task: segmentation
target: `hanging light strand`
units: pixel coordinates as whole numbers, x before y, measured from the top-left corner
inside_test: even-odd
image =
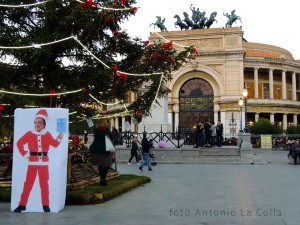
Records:
[[[66,95],[80,92],[84,89],[79,89],[77,90],[69,91],[61,93],[49,94],[51,93],[47,94],[39,94],[27,93],[13,92],[2,90],[0,90],[0,93],[15,95],[24,96],[36,96],[40,97],[49,96],[55,96]]]
[[[45,0],[45,1],[33,3],[31,4],[24,4],[14,5],[0,4],[0,7],[5,8],[23,8],[32,7],[45,4],[52,1],[53,0]],[[95,6],[95,8],[100,9],[114,11],[124,11],[133,10],[133,8],[126,8],[128,7],[120,8],[114,8],[106,7],[102,7],[97,4],[97,6]],[[74,0],[77,2],[83,4],[87,3],[86,2],[78,0]]]

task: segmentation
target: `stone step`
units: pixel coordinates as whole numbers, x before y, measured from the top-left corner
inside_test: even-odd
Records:
[[[240,149],[234,146],[230,146],[215,148],[193,148],[191,145],[190,147],[178,148],[172,148],[154,149],[153,152],[155,157],[155,161],[159,163],[241,163],[241,156]],[[130,148],[118,148],[116,152],[116,157],[118,162],[127,162],[130,156]]]

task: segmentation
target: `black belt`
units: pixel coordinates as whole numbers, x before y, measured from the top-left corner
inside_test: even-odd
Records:
[[[30,152],[30,155],[33,156],[47,156],[47,152]]]

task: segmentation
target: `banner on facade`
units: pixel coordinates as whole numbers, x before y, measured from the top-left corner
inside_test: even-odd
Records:
[[[12,183],[11,210],[15,212],[59,212],[64,208],[66,195],[67,174],[68,152],[68,142],[69,126],[68,109],[56,108],[37,108],[35,109],[16,109],[14,116],[14,130],[13,163]]]

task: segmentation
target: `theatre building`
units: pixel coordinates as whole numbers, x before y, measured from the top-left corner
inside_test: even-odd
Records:
[[[224,125],[224,136],[228,137],[237,134],[241,124],[245,126],[245,110],[247,114],[247,121],[250,126],[260,118],[268,119],[273,123],[285,129],[289,126],[298,124],[300,109],[300,60],[295,60],[289,51],[278,46],[270,45],[266,43],[258,43],[248,42],[246,37],[244,37],[242,27],[232,27],[228,28],[216,28],[167,32],[151,33],[150,38],[151,42],[160,41],[172,41],[174,47],[179,50],[186,46],[193,46],[198,50],[198,55],[191,55],[186,63],[178,70],[173,72],[172,79],[167,85],[169,92],[165,99],[161,99],[161,106],[153,109],[152,117],[144,118],[137,128],[141,133],[145,126],[152,131],[160,131],[161,125],[164,131],[171,131],[175,132],[179,129],[193,129],[198,122],[208,119],[216,122],[219,118]],[[243,97],[242,92],[245,86],[248,92],[246,107],[239,105],[239,100]],[[234,124],[236,128],[232,129]]]
[[[238,103],[240,98],[243,98],[242,92],[245,84],[248,91],[246,110],[249,125],[261,118],[266,118],[285,129],[289,126],[298,124],[300,109],[300,60],[295,60],[290,52],[280,47],[266,44],[248,42],[243,35],[242,27],[232,27],[230,28],[202,29],[196,30],[166,32],[152,33],[150,37],[151,41],[157,41],[163,37],[173,42],[175,47],[179,49],[183,46],[193,45],[198,51],[198,55],[191,56],[187,63],[173,74],[173,79],[167,86],[170,91],[168,98],[168,120],[174,130],[178,128],[193,128],[199,120],[204,121],[207,117],[212,121],[221,120],[225,127],[225,135],[229,137],[230,125],[234,117],[238,131],[242,114],[242,123],[245,123],[244,115],[245,111],[245,106],[240,107]]]

